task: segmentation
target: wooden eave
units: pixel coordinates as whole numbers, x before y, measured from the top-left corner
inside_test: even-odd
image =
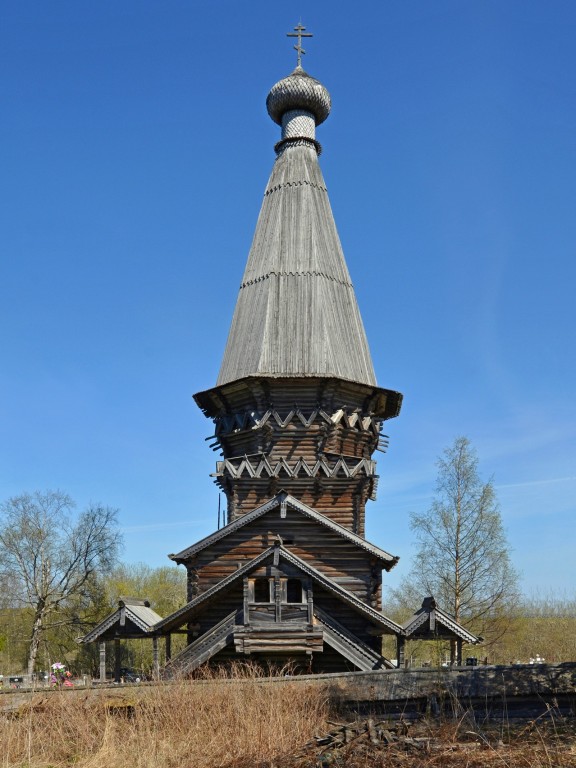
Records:
[[[364,399],[366,410],[370,411],[374,416],[383,420],[394,418],[399,415],[403,397],[401,393],[393,390],[386,389],[353,380],[333,377],[322,377],[315,374],[293,374],[288,375],[284,374],[263,374],[246,376],[228,383],[197,393],[193,396],[196,403],[207,417],[212,418],[224,415],[230,412],[232,403],[237,399],[240,393],[246,398],[252,399],[251,392],[265,390],[270,382],[292,380],[315,382],[316,388],[320,382],[328,389],[330,385],[337,387],[339,383],[353,384],[358,391],[359,397]]]
[[[323,574],[315,568],[306,563],[300,558],[282,547],[281,553],[285,560],[301,570],[322,586],[328,591],[340,598],[351,607],[365,616],[371,623],[375,623],[381,628],[392,634],[397,634],[402,633],[402,628],[397,624],[356,597],[340,586],[331,579]]]
[[[77,639],[78,643],[83,644],[118,637],[124,639],[136,639],[151,635],[152,627],[163,618],[142,601],[131,605],[120,601],[120,606],[83,637]]]
[[[340,599],[350,607],[365,617],[370,623],[375,624],[386,633],[397,634],[403,634],[402,627],[366,604],[326,576],[281,545],[277,544],[266,549],[260,554],[215,585],[166,618],[158,622],[153,628],[155,632],[165,634],[179,627],[188,621],[202,608],[235,583],[270,559],[284,560],[294,566],[301,572],[307,575],[329,592]]]
[[[403,632],[407,639],[428,639],[432,638],[445,639],[459,638],[468,644],[478,644],[484,639],[473,634],[438,607],[427,608],[424,606],[416,612],[409,620],[402,625]]]
[[[301,502],[285,492],[281,492],[269,501],[251,511],[246,513],[227,525],[177,554],[170,554],[169,558],[178,563],[184,563],[200,552],[262,516],[271,510],[284,504],[310,518],[351,542],[381,562],[385,571],[389,571],[399,562],[399,557],[390,554],[369,542],[365,539]]]

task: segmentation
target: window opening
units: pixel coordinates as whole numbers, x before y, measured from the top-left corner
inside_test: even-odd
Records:
[[[270,588],[268,579],[262,578],[257,578],[254,582],[254,602],[259,603],[266,603],[270,602]]]
[[[287,580],[286,593],[286,599],[287,603],[302,603],[303,597],[302,582],[298,579],[290,578]]]

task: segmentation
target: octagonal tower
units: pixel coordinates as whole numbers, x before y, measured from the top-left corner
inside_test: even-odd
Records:
[[[373,452],[386,444],[381,432],[384,421],[400,413],[401,394],[377,386],[366,336],[318,160],[321,149],[315,130],[329,115],[332,101],[326,88],[298,65],[294,71],[272,87],[266,102],[269,115],[283,129],[275,149],[277,156],[265,193],[235,309],[217,384],[213,389],[195,395],[196,402],[215,425],[215,447],[221,448],[222,460],[217,463],[216,481],[227,496],[229,523],[283,490],[363,537],[366,500],[375,497],[377,477]]]

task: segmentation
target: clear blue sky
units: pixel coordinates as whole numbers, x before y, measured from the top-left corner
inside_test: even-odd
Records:
[[[575,584],[574,527],[576,460],[575,252],[576,248],[576,3],[572,0],[435,0],[287,3],[171,0],[4,0],[0,5],[0,246],[1,250],[0,427],[0,499],[33,489],[61,488],[83,505],[96,500],[119,508],[126,539],[125,560],[167,565],[167,556],[212,531],[216,524],[217,492],[209,476],[217,457],[203,439],[213,432],[190,396],[215,384],[235,299],[279,134],[264,108],[268,89],[295,66],[293,42],[284,36],[301,19],[315,37],[306,42],[305,68],[331,90],[334,111],[317,133],[324,148],[321,163],[369,339],[379,384],[405,393],[403,412],[388,427],[391,448],[379,463],[379,497],[367,510],[367,537],[402,559],[387,581],[394,585],[409,567],[412,547],[407,513],[428,508],[434,488],[437,456],[457,435],[467,435],[478,450],[482,475],[494,478],[509,539],[526,590],[573,592]]]

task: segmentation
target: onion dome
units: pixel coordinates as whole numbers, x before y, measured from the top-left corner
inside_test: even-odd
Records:
[[[290,75],[276,83],[269,92],[266,102],[268,112],[273,121],[282,126],[282,117],[286,112],[295,111],[309,112],[314,116],[316,125],[323,123],[330,113],[331,103],[330,95],[326,88],[317,80],[306,73],[299,65]]]

